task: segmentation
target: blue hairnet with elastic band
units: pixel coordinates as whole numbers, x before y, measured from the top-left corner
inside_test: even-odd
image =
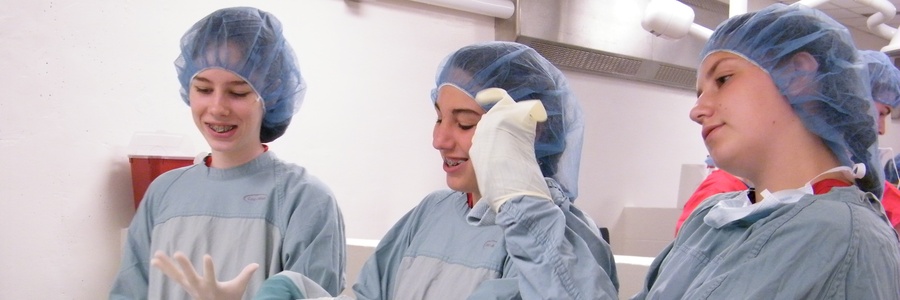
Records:
[[[181,38],[181,53],[175,62],[183,100],[189,104],[189,92],[192,79],[201,71],[212,68],[221,68],[234,73],[246,80],[263,101],[265,111],[261,132],[261,141],[265,143],[273,141],[284,133],[293,116],[299,108],[305,95],[306,85],[301,75],[294,52],[283,35],[281,23],[270,13],[252,7],[232,7],[218,10],[197,22]]]
[[[842,165],[851,166],[857,163],[866,164],[866,175],[855,183],[863,190],[881,197],[883,189],[883,168],[879,161],[876,123],[876,111],[870,100],[870,88],[867,70],[861,59],[848,30],[843,26],[820,11],[797,4],[791,5],[775,4],[758,11],[732,17],[718,26],[701,53],[701,59],[705,59],[710,53],[722,51],[729,52],[742,56],[766,71],[808,130],[820,137],[836,156]],[[794,67],[791,60],[796,53],[809,53],[818,63],[818,70],[806,71]]]
[[[894,108],[900,105],[900,71],[893,64],[888,56],[884,53],[878,51],[866,50],[860,50],[863,60],[867,66],[871,83],[872,97],[875,101]]]
[[[537,124],[535,143],[536,158],[544,176],[553,178],[560,184],[567,195],[573,202],[577,195],[577,186],[583,136],[584,123],[581,109],[562,72],[534,50],[526,45],[510,42],[487,42],[464,47],[451,54],[443,60],[438,69],[435,87],[432,91],[432,101],[436,103],[438,90],[442,85],[451,84],[461,88],[473,98],[481,90],[493,87],[504,88],[515,101],[536,99],[541,101],[548,114],[547,121]],[[487,112],[492,105],[482,106]]]

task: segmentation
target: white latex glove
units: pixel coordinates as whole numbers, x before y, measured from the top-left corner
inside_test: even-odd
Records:
[[[545,121],[547,117],[545,109],[539,100],[528,100],[516,102],[501,88],[490,88],[481,91],[475,96],[480,105],[497,102],[481,119],[477,124],[469,154],[482,198],[478,201],[487,200],[495,211],[499,211],[500,206],[513,197],[523,195],[528,195],[551,200],[549,190],[536,160],[534,148],[536,123]]]
[[[217,281],[214,267],[211,256],[204,255],[204,277],[197,274],[189,259],[182,252],[176,252],[172,257],[179,262],[180,268],[175,264],[171,258],[161,251],[157,251],[151,261],[151,265],[159,269],[169,278],[179,283],[182,287],[193,299],[204,300],[237,300],[242,299],[251,275],[258,269],[259,265],[255,263],[249,264],[241,271],[239,275],[230,281],[222,282]]]

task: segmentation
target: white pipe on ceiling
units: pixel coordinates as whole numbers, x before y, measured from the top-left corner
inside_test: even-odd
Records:
[[[855,0],[859,3],[876,9],[877,12],[870,16],[867,20],[867,26],[870,31],[886,39],[890,40],[895,36],[897,29],[896,29],[884,24],[894,18],[896,14],[896,8],[891,3],[886,0]]]
[[[748,12],[748,0],[729,0],[729,17],[732,17],[738,15],[744,14]]]
[[[506,19],[510,18],[514,14],[515,6],[513,0],[411,0],[417,2],[463,11],[499,18]]]
[[[830,1],[831,0],[804,0],[797,2],[808,7],[815,8],[820,5],[821,5]]]

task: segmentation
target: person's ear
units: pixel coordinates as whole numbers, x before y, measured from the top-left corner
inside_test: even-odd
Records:
[[[793,55],[790,60],[790,63],[795,72],[796,71],[802,72],[806,74],[811,74],[816,72],[818,68],[818,63],[812,55],[807,52],[800,52]]]
[[[806,94],[810,93],[817,88],[815,88],[815,76],[817,72],[819,64],[813,56],[807,52],[800,52],[795,54],[790,58],[786,67],[789,74],[797,74],[792,76],[788,91],[789,89],[788,95]]]

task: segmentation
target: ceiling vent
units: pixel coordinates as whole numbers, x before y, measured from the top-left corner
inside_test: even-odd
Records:
[[[530,46],[561,69],[567,69],[691,90],[696,88],[696,67],[699,63],[698,56],[704,42],[692,39],[668,40],[657,37],[644,30],[639,24],[647,1],[607,1],[585,0],[552,1],[542,0],[517,0],[514,16],[508,19],[496,19],[495,27],[497,40],[514,41]],[[727,17],[727,5],[714,0],[683,0],[698,12],[697,19],[712,19],[716,24]]]

